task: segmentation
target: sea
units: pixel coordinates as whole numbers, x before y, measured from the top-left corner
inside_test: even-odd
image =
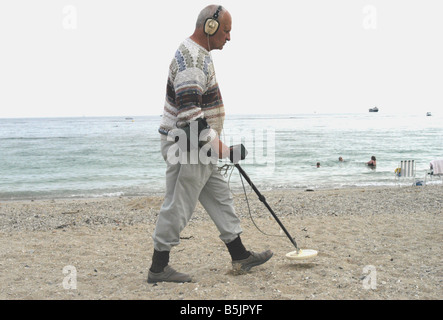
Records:
[[[239,163],[258,189],[262,191],[281,189],[307,190],[383,186],[420,185],[420,180],[424,180],[431,160],[443,158],[443,115],[427,116],[425,111],[415,114],[367,113],[357,114],[232,115],[226,117],[222,138],[228,146],[242,143],[248,151],[247,158]],[[34,118],[14,118],[0,119],[0,200],[79,198],[159,195],[164,195],[166,165],[160,153],[159,125],[162,117],[158,116],[118,117]],[[233,192],[241,192],[243,187],[239,172],[226,161],[216,162]],[[416,179],[397,179],[394,172],[401,160],[414,160],[416,167]],[[374,155],[378,161],[375,169],[365,165]]]

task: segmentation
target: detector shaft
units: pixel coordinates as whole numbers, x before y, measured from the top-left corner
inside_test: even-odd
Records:
[[[241,174],[252,188],[257,195],[260,201],[265,205],[286,235],[297,250],[299,250],[299,249],[295,240],[289,233],[275,213],[267,202],[265,198],[256,187],[251,180],[244,170],[241,167],[238,163],[234,165],[239,171]]]

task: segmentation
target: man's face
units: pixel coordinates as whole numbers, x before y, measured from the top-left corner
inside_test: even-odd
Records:
[[[220,25],[219,29],[215,35],[211,37],[210,38],[210,45],[211,49],[215,49],[222,50],[227,41],[230,41],[230,35],[232,24],[232,20],[231,16],[229,12],[225,12],[219,20]]]

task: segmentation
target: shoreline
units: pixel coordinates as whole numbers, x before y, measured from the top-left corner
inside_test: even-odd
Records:
[[[120,192],[113,192],[117,195],[109,195],[105,194],[101,195],[93,195],[89,196],[85,195],[73,195],[69,196],[59,195],[54,196],[48,195],[44,195],[40,197],[34,196],[20,196],[16,198],[0,198],[0,203],[3,202],[50,201],[54,200],[58,201],[60,200],[64,201],[77,200],[113,199],[130,198],[139,198],[164,197],[164,191],[156,191],[154,192],[149,192],[134,194],[117,194]],[[310,187],[306,186],[300,187],[290,187],[286,186],[280,187],[271,187],[271,189],[265,189],[262,185],[256,184],[261,193],[288,192],[322,191],[335,190],[375,189],[405,188],[414,187],[412,182],[402,182],[394,184],[372,185],[374,184],[364,185],[328,186],[317,187]],[[441,185],[442,185],[441,181],[428,181],[426,185],[416,187],[431,187]],[[241,186],[237,186],[231,190],[235,195],[243,193]],[[250,187],[245,181],[245,185],[248,189]]]
[[[388,191],[403,190],[410,190],[423,191],[443,188],[443,183],[439,182],[436,182],[421,186],[414,186],[410,184],[386,185],[373,185],[357,186],[335,187],[320,187],[313,188],[309,187],[291,188],[286,187],[282,188],[274,188],[270,190],[264,189],[256,185],[260,192],[264,195],[268,194],[272,196],[279,194],[294,194],[298,195],[308,193],[312,193],[337,192],[341,193],[352,192],[379,191],[384,190]],[[5,199],[0,198],[0,204],[27,203],[56,202],[78,202],[87,201],[91,202],[114,201],[125,199],[129,200],[134,199],[164,199],[164,192],[154,192],[156,193],[151,193],[132,195],[93,196],[72,196],[68,197],[64,196],[47,196],[40,198],[30,197],[26,197],[14,199]],[[234,198],[244,198],[244,190],[237,187],[238,190],[231,190]],[[245,185],[248,198],[256,198],[257,196],[249,185],[245,181]]]
[[[278,300],[385,299],[438,300],[443,298],[443,218],[443,184],[418,187],[375,187],[305,191],[289,190],[262,191],[267,201],[301,248],[312,248],[320,252],[315,259],[307,262],[295,262],[285,259],[285,253],[295,250],[253,191],[247,188],[251,214],[242,194],[234,195],[235,207],[242,221],[243,241],[248,250],[259,251],[271,249],[275,256],[264,265],[253,268],[248,274],[239,276],[232,274],[229,255],[214,225],[202,207],[198,205],[190,222],[181,235],[181,243],[171,251],[171,265],[179,271],[189,273],[194,281],[186,284],[161,283],[149,286],[146,281],[153,248],[151,237],[163,196],[0,201],[0,295],[0,299],[73,299],[222,300]],[[76,289],[64,287],[64,267],[75,267],[78,285]],[[369,270],[376,270],[376,286],[367,288]],[[250,214],[260,229],[272,236],[262,234],[251,221]]]

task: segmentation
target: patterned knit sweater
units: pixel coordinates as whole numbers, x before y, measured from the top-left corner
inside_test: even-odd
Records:
[[[198,118],[205,118],[211,128],[210,136],[215,136],[215,132],[220,135],[223,125],[225,114],[224,107],[218,84],[216,80],[212,58],[208,51],[189,38],[188,37],[179,47],[170,65],[164,109],[162,119],[159,130],[161,134],[167,135],[169,131],[177,127],[177,122],[194,120]]]

